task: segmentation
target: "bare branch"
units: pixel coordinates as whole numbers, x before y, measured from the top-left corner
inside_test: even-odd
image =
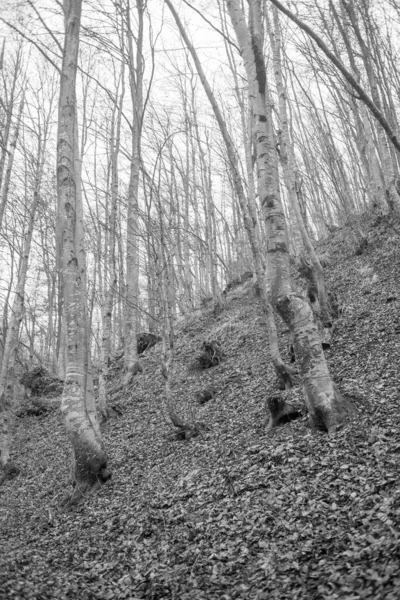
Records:
[[[32,1],[33,0],[27,0],[28,3],[32,8],[35,12],[40,21],[53,40],[56,44],[62,54],[62,47],[59,41],[51,30],[47,25]]]
[[[241,52],[239,48],[223,31],[219,29],[215,26],[205,17],[203,13],[192,5],[186,0],[182,1],[193,10],[214,30],[218,33],[231,45],[239,52]]]
[[[43,49],[41,45],[36,42],[36,41],[29,37],[25,34],[18,28],[0,16],[0,20],[4,23],[9,27],[15,31],[23,38],[35,46],[39,51],[50,63],[60,74],[62,70],[56,64],[48,55]],[[60,62],[62,58],[56,55]],[[49,51],[47,47],[45,49]]]
[[[301,29],[306,32],[308,36],[312,38],[318,46],[343,75],[346,80],[356,91],[359,97],[369,109],[372,114],[384,129],[395,148],[400,154],[400,142],[396,135],[383,114],[376,105],[364,89],[360,85],[340,60],[329,49],[321,38],[313,30],[279,2],[278,0],[270,0],[277,8],[297,25]]]

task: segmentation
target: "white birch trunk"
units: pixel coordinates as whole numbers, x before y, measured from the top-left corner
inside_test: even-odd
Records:
[[[76,92],[76,78],[81,10],[81,0],[64,0],[65,34],[60,92],[57,153],[58,227],[58,249],[64,298],[63,307],[65,316],[67,355],[66,375],[62,399],[61,409],[74,453],[74,466],[73,473],[75,489],[69,502],[71,504],[78,501],[87,494],[96,490],[110,475],[106,468],[107,459],[93,410],[94,406],[90,383],[90,362],[88,354],[87,310],[86,301],[86,263],[83,233],[83,220],[78,142]]]
[[[306,262],[311,272],[311,283],[315,286],[320,307],[321,319],[323,329],[322,336],[323,347],[328,348],[331,342],[332,332],[332,317],[324,277],[323,269],[310,239],[303,220],[297,195],[295,174],[297,170],[292,141],[289,133],[287,105],[287,95],[282,72],[280,27],[278,10],[274,5],[272,9],[273,14],[274,28],[273,32],[268,21],[273,57],[274,71],[279,103],[279,110],[281,130],[280,158],[289,199],[295,218],[294,233],[300,232],[300,241],[296,234],[295,245],[299,251],[303,246],[307,254]]]
[[[270,161],[271,151],[266,110],[264,101],[266,80],[265,67],[257,38],[251,36],[239,0],[225,0],[240,48],[253,101],[259,192],[265,220],[268,239],[267,252],[267,267],[272,296],[272,303],[293,334],[295,351],[311,421],[317,427],[330,432],[335,430],[343,418],[343,402],[334,385],[323,353],[319,333],[309,304],[292,289],[289,268],[289,258],[286,227],[282,205],[277,186],[277,173],[270,172],[276,168]]]
[[[132,149],[130,178],[128,192],[127,238],[126,257],[126,293],[125,316],[124,356],[124,366],[126,373],[125,383],[127,384],[137,373],[143,370],[138,358],[137,347],[137,333],[139,302],[139,258],[138,205],[140,162],[140,145],[143,114],[143,60],[142,56],[143,48],[143,16],[144,8],[141,0],[137,0],[137,4],[139,28],[137,40],[136,61],[136,68],[133,50],[133,35],[130,24],[129,5],[126,14],[128,33],[128,60],[130,76],[130,85],[134,119],[132,127]]]
[[[254,198],[247,199],[244,190],[239,168],[239,158],[233,142],[215,97],[208,82],[197,55],[190,41],[170,0],[166,0],[178,26],[180,33],[193,57],[198,73],[220,129],[226,148],[234,186],[241,210],[252,253],[258,286],[266,318],[271,356],[279,381],[283,387],[289,387],[292,383],[292,372],[283,361],[279,351],[277,331],[272,308],[268,295],[269,294],[265,277],[264,263],[261,249],[259,228]],[[251,162],[250,152],[247,152],[247,160]],[[248,163],[247,168],[252,172],[252,167]]]
[[[122,65],[121,78],[122,89],[119,104],[116,103],[112,117],[113,122],[112,125],[113,134],[111,138],[111,203],[109,223],[108,250],[108,275],[109,281],[102,314],[102,335],[100,353],[99,394],[98,400],[99,406],[99,411],[104,421],[110,416],[110,410],[107,401],[106,385],[111,346],[111,332],[113,309],[115,294],[117,283],[117,275],[115,257],[116,225],[118,193],[119,192],[118,171],[118,161],[120,145],[121,123],[124,95],[124,65]],[[116,118],[116,126],[115,123],[115,113],[117,113]]]

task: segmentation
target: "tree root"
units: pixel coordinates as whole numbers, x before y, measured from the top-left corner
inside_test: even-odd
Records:
[[[202,405],[213,399],[218,394],[219,390],[214,386],[210,386],[198,392],[197,395],[198,402],[201,406]]]
[[[121,415],[122,413],[121,411],[116,408],[111,406],[107,406],[105,410],[101,411],[100,412],[100,423],[101,425],[108,421],[109,419],[114,418]]]
[[[300,409],[287,402],[284,395],[274,395],[276,396],[269,397],[266,402],[270,417],[267,426],[267,431],[268,431],[280,425],[286,424],[301,417],[302,413]]]
[[[0,472],[0,486],[7,481],[11,481],[12,480],[18,476],[20,472],[20,470],[12,461],[8,461],[4,466]]]
[[[314,407],[310,403],[308,399],[311,392],[309,388],[304,390],[309,410],[309,419],[312,428],[329,434],[333,434],[345,425],[348,417],[356,410],[349,398],[343,396],[339,391],[335,385],[334,388],[334,405],[332,409],[316,403]]]
[[[281,390],[285,390],[289,389],[293,387],[295,383],[295,374],[294,370],[288,367],[285,363],[281,362],[278,364],[274,364],[275,370],[277,375],[278,383],[278,388]]]
[[[201,432],[208,428],[202,423],[194,423],[193,425],[185,424],[184,426],[176,427],[173,435],[173,439],[181,441],[184,440],[188,440],[199,436]]]
[[[132,384],[135,377],[138,373],[142,373],[143,372],[143,368],[140,362],[138,361],[134,363],[134,364],[125,374],[123,378],[123,387],[130,386],[128,385]]]
[[[212,340],[203,342],[202,348],[202,352],[196,359],[199,367],[202,369],[207,369],[220,364],[224,357],[224,354],[221,348],[220,343],[216,340]]]
[[[60,505],[68,509],[76,506],[90,496],[94,495],[102,486],[105,483],[111,478],[111,472],[106,469],[103,469],[94,476],[90,477],[89,480],[79,481],[74,481],[74,488],[72,494],[67,496],[62,501]]]

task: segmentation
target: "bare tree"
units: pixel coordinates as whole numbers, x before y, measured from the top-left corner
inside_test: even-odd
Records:
[[[306,252],[300,258],[303,273],[307,275],[311,285],[309,292],[310,299],[314,301],[316,293],[319,302],[321,318],[323,329],[323,338],[322,343],[325,348],[329,347],[331,342],[333,319],[330,308],[323,270],[313,245],[308,234],[301,212],[297,193],[296,178],[297,167],[295,157],[293,144],[289,130],[289,121],[287,105],[287,95],[282,70],[281,47],[281,35],[278,10],[273,6],[273,29],[268,17],[268,11],[266,14],[272,49],[274,72],[279,102],[280,130],[280,158],[283,169],[284,178],[289,198],[289,202],[295,215],[297,228],[300,232],[303,246]]]
[[[268,296],[262,255],[259,241],[258,224],[254,204],[249,204],[246,197],[239,169],[239,160],[236,149],[218,104],[206,77],[196,52],[188,37],[176,11],[170,0],[166,0],[178,26],[181,35],[192,56],[205,91],[212,107],[222,135],[228,155],[229,165],[231,171],[236,193],[241,209],[252,252],[257,279],[267,323],[270,347],[271,357],[279,379],[284,387],[290,386],[292,382],[292,373],[282,360],[279,350],[277,332],[272,309]]]
[[[107,403],[106,384],[110,354],[111,330],[113,309],[117,283],[117,276],[115,250],[116,246],[117,208],[119,188],[118,175],[118,160],[120,149],[121,125],[125,88],[125,80],[124,78],[125,66],[122,62],[120,79],[121,83],[121,89],[119,101],[115,100],[112,116],[110,143],[111,181],[110,216],[108,222],[109,230],[108,241],[108,271],[109,283],[104,295],[105,296],[102,319],[102,335],[100,356],[99,391],[99,409],[104,421],[108,418],[110,410]]]
[[[385,131],[394,147],[400,152],[400,142],[396,134],[393,130],[385,116],[374,101],[335,54],[331,52],[320,36],[313,31],[306,23],[302,22],[299,18],[286,8],[277,0],[270,0],[277,8],[294,22],[314,40],[319,47],[337,68],[346,80],[354,89],[357,93],[359,97],[365,104],[375,118]]]
[[[40,196],[41,163],[38,167],[37,181],[29,214],[23,250],[19,261],[18,278],[11,314],[6,336],[0,374],[0,466],[4,471],[4,477],[10,477],[16,472],[16,468],[11,459],[10,451],[11,447],[14,407],[14,395],[16,379],[15,366],[18,346],[20,326],[24,313],[24,306],[25,288],[34,223]],[[42,159],[40,150],[40,161]]]
[[[258,0],[250,0],[250,27],[246,22],[245,16],[238,0],[226,0],[227,7],[242,55],[253,105],[254,131],[256,146],[259,194],[265,217],[268,240],[267,251],[267,268],[271,289],[272,303],[293,334],[295,352],[302,378],[305,397],[312,423],[317,427],[329,432],[334,431],[342,421],[345,410],[344,402],[332,380],[322,348],[319,333],[310,306],[307,301],[294,291],[290,278],[288,244],[285,219],[277,181],[278,177],[270,154],[276,150],[271,147],[271,139],[268,123],[271,119],[271,115],[267,113],[265,103],[266,73],[260,37],[257,33],[257,26],[260,22],[260,6]]]
[[[76,79],[82,0],[64,0],[65,34],[61,76],[58,125],[57,157],[58,221],[57,230],[58,240],[58,260],[62,278],[64,299],[63,306],[66,323],[67,360],[66,375],[62,399],[62,412],[74,453],[73,479],[75,488],[69,503],[75,503],[87,494],[96,490],[101,484],[109,479],[110,474],[107,470],[107,459],[98,424],[93,399],[89,387],[89,359],[86,294],[86,264],[84,240],[81,184],[81,174],[78,139],[76,91]]]
[[[142,0],[137,0],[136,5],[138,17],[138,31],[136,43],[136,57],[133,48],[134,35],[131,25],[130,5],[128,1],[125,15],[127,31],[129,79],[133,112],[131,161],[128,197],[126,260],[126,285],[125,318],[124,362],[127,382],[138,373],[142,371],[142,367],[138,358],[137,345],[137,334],[139,299],[139,246],[138,223],[139,218],[138,203],[140,167],[140,145],[143,122],[143,86],[144,64],[143,59],[144,5]]]

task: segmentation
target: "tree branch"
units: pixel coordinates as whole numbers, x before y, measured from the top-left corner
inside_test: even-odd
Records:
[[[215,26],[206,18],[202,12],[192,5],[186,0],[183,0],[184,3],[197,13],[198,13],[201,18],[213,29],[217,32],[231,45],[240,53],[240,50],[238,46],[222,31]]]
[[[343,63],[331,52],[323,40],[313,30],[279,2],[279,0],[270,0],[277,8],[291,20],[311,38],[337,68],[346,80],[356,91],[359,97],[369,109],[372,114],[384,129],[395,148],[400,154],[400,142],[396,135],[383,114],[375,104],[364,89],[360,85]]]
[[[27,0],[28,3],[32,8],[35,12],[40,21],[53,40],[56,44],[62,54],[63,49],[58,39],[47,25],[44,20],[40,14],[40,13],[32,1],[33,0]]]
[[[60,74],[62,70],[56,64],[48,55],[43,49],[40,44],[39,44],[25,34],[19,29],[15,26],[0,16],[0,20],[4,23],[9,27],[15,31],[23,38],[34,45],[39,51],[50,63]]]

